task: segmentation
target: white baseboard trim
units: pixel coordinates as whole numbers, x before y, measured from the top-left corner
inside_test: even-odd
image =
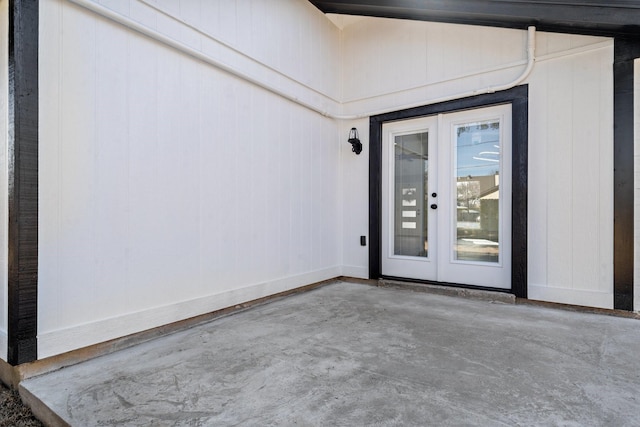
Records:
[[[291,290],[311,284],[335,278],[341,275],[341,265],[299,275],[282,278],[186,301],[106,319],[57,330],[47,331],[38,335],[38,359],[42,359],[129,335],[194,317]]]
[[[7,351],[8,353],[8,338],[7,331],[3,330],[0,330],[0,359],[7,361],[8,356]]]
[[[362,279],[369,279],[369,272],[367,267],[353,266],[342,266],[342,275],[344,276]]]
[[[538,285],[532,284],[528,284],[528,299],[535,300],[582,306],[609,309],[613,309],[613,292],[608,292],[589,291],[567,288],[562,288]]]

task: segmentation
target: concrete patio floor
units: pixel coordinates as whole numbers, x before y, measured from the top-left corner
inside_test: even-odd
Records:
[[[165,426],[298,425],[302,426],[427,425],[502,425],[623,426],[640,425],[640,320],[530,306],[497,303],[341,282],[265,304],[74,366],[23,381],[21,386],[71,426]]]

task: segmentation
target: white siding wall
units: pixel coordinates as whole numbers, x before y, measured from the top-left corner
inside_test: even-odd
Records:
[[[8,317],[7,304],[8,286],[7,282],[8,276],[7,252],[8,248],[7,235],[8,230],[7,209],[8,195],[7,172],[7,145],[8,83],[8,0],[0,0],[0,358],[6,360],[7,356],[7,339]]]
[[[368,278],[369,272],[368,266],[369,248],[368,236],[369,232],[369,188],[368,184],[369,164],[369,120],[367,118],[353,121],[343,121],[341,125],[340,138],[342,154],[342,173],[343,201],[344,209],[342,213],[342,219],[343,229],[341,239],[344,248],[343,253],[343,275],[358,278]],[[363,150],[360,155],[354,155],[351,145],[347,143],[349,131],[352,127],[356,127],[363,146]],[[367,246],[360,246],[360,236],[367,236]]]
[[[396,107],[400,108],[409,103],[432,99],[504,83],[513,79],[520,74],[526,59],[526,32],[522,31],[399,20],[369,18],[358,21],[343,30],[343,46],[345,114],[369,112]]]
[[[65,0],[41,1],[41,80],[39,334],[40,358],[243,302],[341,274],[358,277],[368,276],[368,247],[360,246],[360,235],[368,235],[368,119],[336,121],[321,116]],[[244,1],[172,0],[102,0],[101,5],[322,110],[338,114],[366,114],[505,83],[519,75],[526,64],[526,31],[368,18],[361,18],[341,31],[305,0]],[[530,79],[529,200],[529,293],[534,299],[607,307],[612,307],[612,143],[613,136],[612,41],[599,38],[537,33],[538,61]],[[346,142],[350,127],[357,127],[365,150],[358,157]]]
[[[575,55],[539,62],[530,81],[532,90],[530,96],[529,188],[529,298],[579,305],[613,308],[613,81],[612,74],[613,48],[612,44],[607,47]]]
[[[612,198],[613,174],[613,41],[601,38],[543,33],[536,35],[538,61],[528,81],[530,101],[529,120],[529,296],[533,299],[611,308],[613,304],[613,202]],[[343,29],[343,52],[345,113],[354,114],[389,108],[400,108],[406,105],[506,83],[520,74],[526,63],[526,31],[368,18],[364,18]],[[368,201],[354,190],[345,194],[344,259],[351,271],[364,273],[367,263],[366,248],[359,247],[359,235],[364,233],[362,224],[368,214]],[[352,155],[344,157],[344,174],[348,188],[366,191],[368,178],[365,158],[357,159]],[[367,140],[368,121],[362,120],[343,123],[343,135],[352,126],[358,126],[363,140]],[[363,155],[369,154],[367,143]]]
[[[338,123],[267,92],[64,0],[41,1],[40,76],[41,111],[40,134],[39,354],[41,358],[340,275],[341,271],[341,226],[340,159],[342,147]],[[339,90],[339,30],[305,0],[175,1],[104,0],[104,5],[254,77],[275,84],[295,97],[335,110]]]

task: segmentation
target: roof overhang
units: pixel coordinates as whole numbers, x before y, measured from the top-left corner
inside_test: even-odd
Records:
[[[308,0],[324,13],[331,13],[429,21],[523,29],[532,25],[541,31],[557,32],[614,37],[640,37],[640,2],[636,0],[511,0]]]

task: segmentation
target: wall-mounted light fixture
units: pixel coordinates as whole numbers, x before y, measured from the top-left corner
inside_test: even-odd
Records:
[[[361,153],[363,147],[361,142],[358,137],[358,132],[356,128],[355,127],[350,130],[348,142],[352,145],[352,151],[358,155]]]

